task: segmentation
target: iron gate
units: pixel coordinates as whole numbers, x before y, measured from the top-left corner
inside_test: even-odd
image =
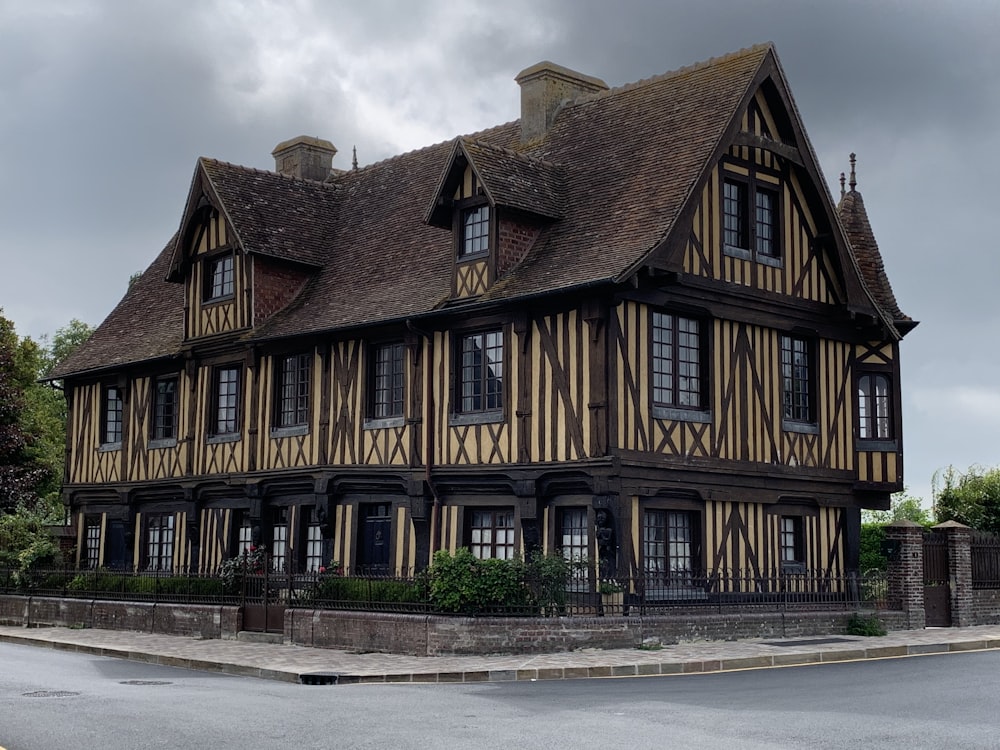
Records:
[[[951,627],[951,621],[948,548],[947,538],[943,533],[930,532],[925,535],[923,546],[925,621],[927,627]]]
[[[255,632],[284,633],[284,616],[288,595],[288,575],[271,570],[271,559],[266,557],[261,573],[249,573],[244,575],[241,600],[243,615],[243,630]]]

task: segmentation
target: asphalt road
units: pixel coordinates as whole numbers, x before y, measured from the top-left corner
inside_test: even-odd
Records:
[[[1000,748],[1000,651],[714,674],[622,679],[450,685],[306,686],[189,671],[17,645],[0,644],[0,747],[12,750],[183,748],[266,750],[273,748],[477,748],[770,748]]]

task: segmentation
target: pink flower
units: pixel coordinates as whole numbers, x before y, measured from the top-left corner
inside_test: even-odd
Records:
[[[321,566],[318,568],[318,572],[321,573],[321,574],[326,572],[326,568],[323,566]]]

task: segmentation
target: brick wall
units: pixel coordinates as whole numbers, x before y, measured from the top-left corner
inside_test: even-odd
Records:
[[[242,626],[238,608],[214,605],[170,604],[106,601],[86,599],[43,597],[0,596],[0,624],[33,627],[53,626],[62,627],[88,627],[104,629],[135,631],[208,638],[233,638]]]
[[[287,267],[258,256],[254,257],[253,282],[254,323],[258,324],[286,307],[302,289],[309,276],[307,272]]]
[[[504,218],[499,221],[499,234],[497,256],[497,273],[498,279],[502,277],[523,259],[540,234],[540,227],[508,218]]]
[[[288,609],[285,614],[284,633],[286,642],[303,646],[406,654],[421,656],[562,652],[584,648],[635,648],[650,638],[667,645],[683,642],[759,638],[803,637],[844,633],[852,612],[748,612],[678,613],[667,616],[541,618],[470,618],[320,610]],[[96,600],[9,596],[0,596],[0,625],[87,627],[139,631],[208,638],[234,638],[241,626],[240,608],[203,605],[128,603]],[[907,627],[907,615],[903,612],[877,612],[878,616],[890,631]],[[1000,612],[1000,601],[984,601],[984,611]]]

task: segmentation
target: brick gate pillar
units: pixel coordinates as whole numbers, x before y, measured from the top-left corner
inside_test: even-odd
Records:
[[[952,520],[934,526],[933,530],[945,533],[947,539],[950,599],[952,626],[961,627],[976,624],[974,616],[971,559],[971,528]]]
[[[886,526],[886,539],[889,544],[890,551],[888,566],[889,600],[895,602],[899,602],[901,609],[906,613],[908,626],[912,629],[924,629],[926,622],[924,598],[923,541],[923,527],[909,520],[900,520]]]

